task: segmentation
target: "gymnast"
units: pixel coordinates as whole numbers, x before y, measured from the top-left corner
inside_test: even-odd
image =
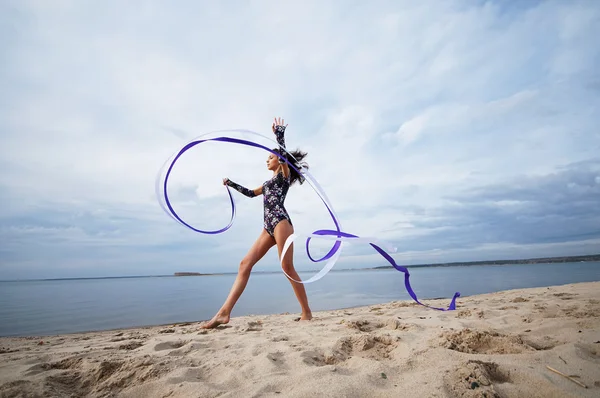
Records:
[[[293,164],[296,169],[309,168],[305,161],[300,163],[307,154],[298,150],[290,152],[293,158],[288,157],[287,151],[273,148],[277,155],[269,154],[267,161],[267,169],[273,171],[273,176],[256,189],[251,190],[232,181],[227,178],[223,179],[223,184],[231,187],[246,196],[252,198],[263,194],[264,222],[264,227],[258,238],[245,256],[241,261],[236,279],[225,302],[212,319],[202,324],[201,328],[206,329],[213,328],[229,322],[232,309],[247,285],[253,266],[276,244],[280,258],[286,240],[294,231],[291,219],[284,205],[285,198],[291,185],[296,182],[303,183],[305,179],[297,171],[289,167],[286,160]],[[299,320],[311,320],[312,316],[304,284],[289,280],[301,307],[301,315]],[[293,243],[281,262],[282,267],[286,274],[297,281],[302,281],[293,266]],[[285,141],[284,134],[287,126],[282,118],[275,118],[271,128],[279,145],[285,149]]]

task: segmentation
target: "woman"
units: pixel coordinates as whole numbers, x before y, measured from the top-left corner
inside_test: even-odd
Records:
[[[296,168],[307,167],[306,163],[298,164],[307,154],[299,151],[290,152],[295,159],[289,159],[284,151],[273,149],[279,156],[270,154],[267,160],[267,168],[273,171],[273,177],[254,190],[246,188],[226,178],[222,182],[248,197],[252,198],[262,194],[264,198],[264,228],[252,247],[241,261],[236,279],[224,304],[211,320],[200,326],[205,329],[212,328],[229,322],[232,309],[246,287],[253,267],[276,243],[280,259],[285,241],[294,231],[291,220],[284,206],[284,201],[290,186],[298,180],[302,185],[304,178],[288,166],[282,158],[290,161]],[[290,280],[296,296],[301,306],[301,313],[300,320],[311,320],[312,316],[305,289],[303,284]],[[293,266],[293,243],[288,250],[282,262],[282,267],[287,275],[296,280],[301,280]],[[282,118],[275,118],[272,129],[280,146],[285,149],[284,133],[287,126]]]

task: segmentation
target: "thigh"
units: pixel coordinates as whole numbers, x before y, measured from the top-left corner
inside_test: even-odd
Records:
[[[271,236],[263,229],[257,239],[244,257],[243,261],[252,265],[256,264],[275,244],[275,239]]]
[[[275,228],[274,233],[276,244],[277,244],[279,257],[281,258],[281,254],[284,246],[287,239],[294,231],[293,227],[288,220],[283,220],[279,222]],[[285,256],[284,261],[290,261],[293,257],[293,242],[288,249]]]

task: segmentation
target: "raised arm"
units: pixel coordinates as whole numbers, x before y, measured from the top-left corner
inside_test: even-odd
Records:
[[[285,139],[284,135],[285,131],[285,127],[283,126],[277,126],[276,125],[275,130],[276,139],[278,143],[282,148],[286,149],[285,144]],[[282,157],[284,157],[288,154],[284,153],[281,153]]]
[[[289,175],[289,168],[287,164],[283,159],[288,160],[287,152],[285,152],[286,148],[285,143],[285,132],[287,125],[284,125],[284,120],[280,118],[276,118],[272,126],[272,129],[276,137],[277,143],[285,150],[281,150],[281,156],[279,162],[283,166],[286,177]]]
[[[251,198],[254,197],[261,195],[263,190],[262,186],[259,187],[253,190],[251,190],[236,183],[232,181],[227,178],[226,177],[223,181],[224,184],[233,188],[244,195]]]

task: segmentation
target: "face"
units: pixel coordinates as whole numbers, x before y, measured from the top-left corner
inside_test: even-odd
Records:
[[[268,170],[275,170],[278,168],[279,164],[279,158],[275,155],[270,153],[267,159],[267,166]]]

